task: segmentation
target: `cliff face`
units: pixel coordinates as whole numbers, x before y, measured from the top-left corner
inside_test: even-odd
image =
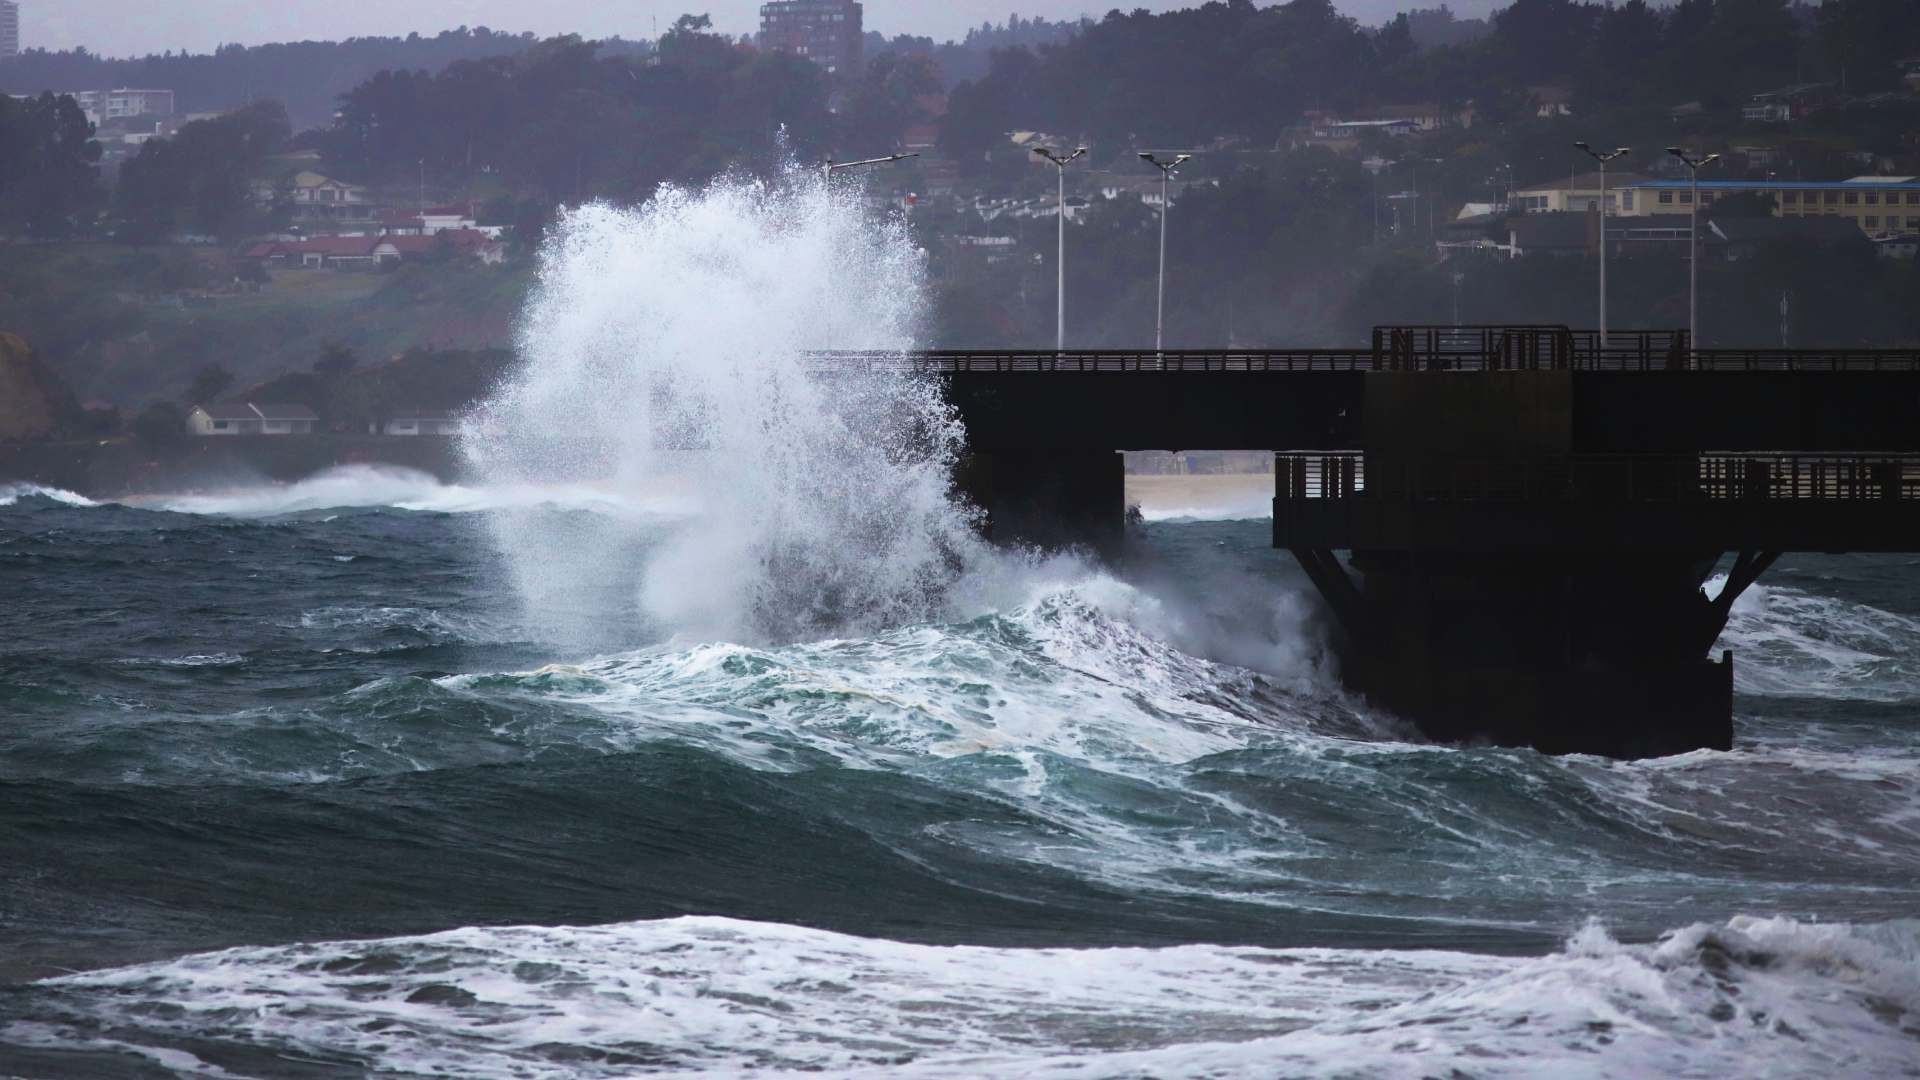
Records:
[[[0,441],[41,439],[53,436],[78,417],[79,410],[70,391],[35,356],[25,341],[16,335],[0,332]]]

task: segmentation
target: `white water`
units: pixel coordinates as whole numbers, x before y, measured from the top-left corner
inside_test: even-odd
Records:
[[[694,502],[687,493],[664,486],[642,492],[619,492],[587,484],[550,484],[516,483],[478,486],[443,483],[427,473],[402,467],[382,465],[352,465],[332,468],[295,483],[254,485],[207,492],[157,495],[128,500],[129,505],[182,513],[244,517],[269,517],[334,509],[387,508],[436,513],[474,513],[535,508],[590,511],[628,517],[655,517],[687,513]]]
[[[1784,586],[1752,586],[1736,601],[1719,646],[1736,651],[1736,686],[1744,693],[1904,702],[1920,696],[1920,621],[1870,606]],[[1708,584],[1708,592],[1715,595],[1724,583],[1723,576]]]
[[[782,639],[899,624],[937,612],[963,567],[981,556],[964,514],[947,500],[950,467],[963,433],[932,384],[891,369],[810,373],[806,353],[828,347],[899,353],[912,347],[922,301],[921,258],[901,227],[864,222],[857,200],[825,191],[811,171],[797,170],[775,182],[724,179],[701,191],[666,190],[637,211],[592,205],[567,215],[543,254],[542,273],[519,336],[524,368],[486,407],[467,448],[477,471],[492,485],[582,482],[622,493],[671,480],[698,492],[696,519],[661,538],[610,520],[557,525],[547,513],[508,511],[490,519],[519,591],[535,613],[547,612],[553,632],[586,631],[609,615],[579,600],[640,569],[627,605],[662,630],[699,638]]]
[[[0,483],[0,507],[8,507],[16,505],[20,499],[35,497],[44,498],[70,506],[79,507],[89,507],[97,505],[94,501],[70,491],[28,483]]]
[[[352,1062],[375,1071],[457,1077],[552,1077],[715,1074],[962,1077],[1416,1077],[1909,1076],[1920,1046],[1920,923],[1857,927],[1738,917],[1723,925],[1693,924],[1651,945],[1625,946],[1591,923],[1550,956],[1510,959],[1449,952],[1190,947],[1086,950],[929,947],[725,918],[687,918],[596,927],[465,929],[416,938],[240,949],[46,981],[63,1013],[0,1027],[0,1037],[31,1045],[113,1048],[212,1030],[298,1058]],[[198,1063],[179,1050],[153,1050],[188,1070]]]

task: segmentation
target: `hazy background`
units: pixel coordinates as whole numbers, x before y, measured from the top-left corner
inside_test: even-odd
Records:
[[[255,0],[175,0],[161,5],[145,0],[22,0],[23,44],[57,49],[81,46],[112,57],[182,49],[203,52],[223,43],[257,44],[266,42],[435,32],[462,25],[541,34],[578,33],[587,37],[649,37],[686,11],[711,13],[720,32],[736,34],[757,31],[760,0],[550,0],[532,5],[520,0],[340,0],[320,5],[265,4]],[[1139,7],[1162,11],[1195,4],[1174,0],[960,0],[866,0],[866,28],[890,35],[909,32],[946,41],[985,21],[1004,22],[1010,14],[1058,19]],[[1344,0],[1335,6],[1371,25],[1398,11],[1395,0]],[[1481,16],[1494,6],[1493,0],[1456,0],[1450,4],[1457,17]]]

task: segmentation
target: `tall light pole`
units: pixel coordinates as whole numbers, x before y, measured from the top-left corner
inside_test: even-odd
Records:
[[[1064,174],[1068,165],[1088,153],[1087,147],[1078,147],[1070,154],[1062,156],[1050,148],[1034,146],[1031,151],[1056,167],[1059,179],[1058,208],[1057,299],[1057,318],[1056,351],[1064,351],[1065,321],[1065,275],[1064,264],[1065,242],[1065,197]]]
[[[1162,200],[1160,208],[1160,227],[1159,274],[1156,332],[1156,355],[1163,363],[1164,343],[1164,321],[1166,282],[1167,225],[1170,208],[1170,181],[1173,174],[1180,166],[1191,159],[1191,154],[1179,153],[1170,161],[1162,161],[1151,152],[1141,152],[1138,156],[1162,172]]]
[[[835,163],[830,155],[822,162],[822,198],[825,205],[831,206],[831,187],[833,176],[838,172],[889,164],[918,157],[918,153],[897,153],[884,157],[841,163]],[[833,266],[832,260],[835,252],[829,251],[823,283],[830,298],[833,290],[832,270]],[[829,302],[826,314],[828,339],[836,336],[833,321],[833,308]],[[828,216],[828,229],[832,230],[832,217]]]
[[[825,159],[822,166],[824,178],[830,180],[836,172],[893,163],[921,156],[917,153],[898,153],[883,157],[843,163],[835,163],[831,156]]]
[[[1631,148],[1623,147],[1604,153],[1595,151],[1587,142],[1575,142],[1575,146],[1599,163],[1600,182],[1599,277],[1599,326],[1600,336],[1599,347],[1603,351],[1608,345],[1607,267],[1607,242],[1608,196],[1606,180],[1606,166],[1612,160],[1631,153]]]
[[[1689,305],[1689,356],[1699,349],[1699,332],[1697,298],[1697,274],[1700,239],[1698,235],[1698,173],[1699,169],[1719,159],[1719,154],[1711,154],[1699,159],[1693,158],[1680,147],[1667,147],[1667,152],[1682,162],[1690,170],[1690,214]]]

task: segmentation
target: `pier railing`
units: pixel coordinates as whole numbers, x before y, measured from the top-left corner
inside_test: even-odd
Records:
[[[1276,497],[1283,500],[1364,498],[1379,501],[1428,502],[1541,502],[1545,501],[1646,502],[1920,501],[1920,455],[1876,455],[1864,456],[1753,454],[1667,455],[1583,455],[1535,458],[1434,458],[1369,468],[1364,454],[1354,452],[1276,454]]]
[[[1546,370],[1647,373],[1920,372],[1920,349],[1683,349],[1684,332],[1611,333],[1603,346],[1595,333],[1558,330],[1502,334],[1448,328],[1448,334],[1380,338],[1373,348],[1297,348],[1181,350],[1119,349],[1049,351],[952,349],[905,352],[839,351],[812,353],[807,362],[822,375],[867,371],[906,371],[936,375],[1005,374],[1273,374],[1386,371],[1452,373]]]

